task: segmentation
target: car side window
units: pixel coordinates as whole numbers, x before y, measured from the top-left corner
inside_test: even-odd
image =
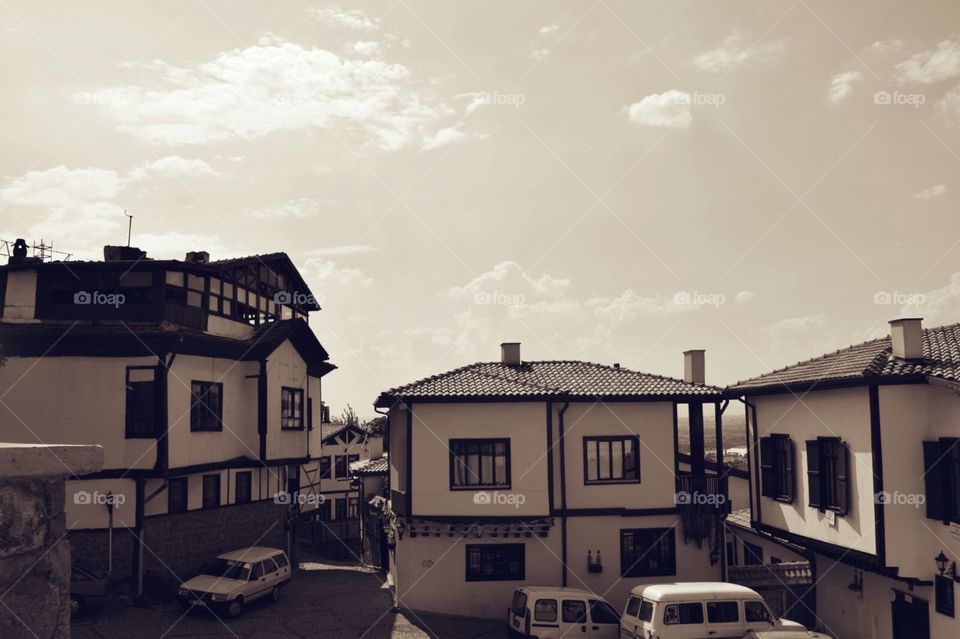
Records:
[[[557,622],[557,601],[554,599],[540,599],[535,603],[534,620],[540,622]]]
[[[744,606],[745,618],[747,622],[771,622],[772,620],[771,616],[765,604],[759,601],[745,601]]]
[[[641,601],[639,597],[634,596],[630,596],[626,609],[626,615],[629,616],[634,617],[638,616],[638,612],[640,607]]]
[[[286,556],[283,554],[279,554],[273,557],[273,559],[281,570],[282,569],[288,566],[288,562]]]
[[[664,610],[664,623],[668,625],[677,624],[702,624],[704,621],[703,608],[700,603],[683,603],[667,605]]]
[[[264,573],[273,573],[279,570],[278,566],[272,558],[269,558],[263,561],[264,569]]]
[[[737,601],[713,601],[707,603],[707,615],[709,623],[735,623],[739,621],[739,611]]]
[[[620,620],[619,615],[610,605],[603,601],[597,600],[590,600],[590,612],[592,623],[609,624],[618,624]]]
[[[258,579],[262,577],[264,573],[263,572],[263,566],[261,562],[256,562],[253,566],[251,574],[251,579]]]
[[[564,623],[586,623],[586,603],[581,600],[566,600],[562,602],[562,618]]]

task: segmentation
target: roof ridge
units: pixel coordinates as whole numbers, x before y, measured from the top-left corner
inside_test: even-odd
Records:
[[[860,342],[828,352],[778,368],[769,371],[760,375],[739,380],[730,386],[735,386],[739,384],[761,379],[799,366],[819,361],[835,355],[866,346],[875,342],[889,341],[889,336],[886,336]]]

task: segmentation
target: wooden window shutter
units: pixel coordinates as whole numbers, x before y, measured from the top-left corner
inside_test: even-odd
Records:
[[[836,498],[837,502],[836,506],[841,514],[845,514],[848,512],[850,489],[849,474],[850,470],[849,457],[849,449],[846,443],[840,442],[836,442],[837,462],[836,485]]]
[[[774,466],[775,458],[775,451],[773,438],[769,437],[764,437],[760,439],[760,462],[761,484],[761,495],[767,497],[777,497],[775,470]]]
[[[939,441],[924,441],[923,446],[925,493],[926,501],[926,514],[928,518],[944,521],[946,524],[949,519],[945,506],[945,496],[944,467],[941,462],[941,447]]]
[[[820,459],[819,454],[820,450],[819,445],[817,440],[806,440],[808,491],[808,505],[817,508],[821,508],[820,464]]]
[[[795,480],[793,464],[795,451],[792,439],[787,438],[782,442],[784,453],[783,458],[784,468],[783,472],[784,480],[784,485],[781,487],[785,497],[792,501],[795,495]]]
[[[955,438],[942,438],[941,443],[944,459],[947,463],[945,479],[946,483],[945,494],[947,495],[948,515],[951,521],[960,523],[960,441]]]

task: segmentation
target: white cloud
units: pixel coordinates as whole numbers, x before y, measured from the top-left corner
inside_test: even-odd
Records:
[[[295,198],[280,202],[247,209],[242,214],[259,219],[286,218],[304,219],[315,215],[333,203],[329,200],[310,198]]]
[[[548,59],[551,53],[551,49],[543,47],[532,47],[529,51],[529,57],[533,60],[538,61],[542,61]]]
[[[954,125],[960,122],[960,86],[959,84],[945,94],[935,103],[934,108],[936,118],[949,125]]]
[[[192,177],[215,176],[219,174],[207,162],[194,158],[187,158],[180,156],[167,156],[150,162],[131,170],[128,174],[128,179],[137,181],[154,177]]]
[[[716,48],[698,55],[692,61],[695,66],[703,70],[718,73],[723,73],[742,63],[749,61],[768,61],[774,59],[786,47],[787,41],[782,40],[751,46],[743,46],[739,37],[735,32],[726,37],[722,44]]]
[[[465,108],[465,115],[470,115],[480,107],[491,104],[491,97],[489,93],[483,92],[473,92],[456,95],[456,99],[470,98],[470,101]]]
[[[904,46],[903,40],[898,38],[893,38],[883,41],[876,41],[867,48],[872,52],[880,54],[884,54],[892,52],[898,52],[902,50]]]
[[[829,101],[836,103],[841,102],[853,92],[853,83],[863,80],[863,74],[858,71],[847,71],[835,75],[832,79],[828,97]]]
[[[691,97],[688,92],[672,89],[663,93],[648,95],[639,102],[632,104],[628,110],[630,119],[634,122],[650,126],[687,129],[692,124]]]
[[[502,293],[509,294],[514,293],[518,294],[533,293],[537,295],[555,297],[562,295],[570,285],[570,280],[555,278],[546,274],[536,278],[531,276],[515,261],[506,261],[496,265],[490,270],[476,277],[469,283],[461,287],[454,287],[448,290],[447,294],[453,298],[466,299],[472,299],[479,293],[485,291],[490,293],[490,286]]]
[[[303,261],[302,271],[305,279],[309,282],[312,290],[322,291],[331,286],[346,288],[357,287],[368,287],[372,285],[372,279],[366,276],[362,269],[350,267],[341,267],[334,261],[315,256],[309,257]]]
[[[930,84],[956,77],[960,74],[960,42],[949,40],[944,40],[939,43],[935,49],[915,54],[906,60],[896,64],[894,77],[901,83],[910,83]]]
[[[438,131],[434,134],[425,137],[423,142],[422,149],[429,150],[472,139],[484,139],[489,136],[482,134],[461,131],[462,124],[457,125],[445,128]]]
[[[160,61],[141,66],[160,75],[148,86],[128,85],[105,88],[75,95],[76,102],[95,104],[116,120],[118,129],[159,145],[201,144],[234,139],[252,139],[276,132],[315,128],[336,128],[358,135],[384,149],[396,149],[418,141],[434,129],[437,121],[452,112],[448,106],[419,91],[408,68],[379,59],[344,59],[325,49],[309,48],[270,35],[254,46],[220,53],[211,60],[193,67],[176,67]]]
[[[745,304],[751,302],[755,297],[755,292],[744,290],[737,293],[734,297],[735,301],[739,304]]]
[[[559,25],[555,24],[550,24],[542,27],[539,31],[539,35],[543,36],[555,32],[559,30]]]
[[[921,199],[923,200],[936,198],[946,194],[946,187],[942,184],[935,184],[914,193],[913,197],[916,199]]]
[[[794,335],[808,330],[812,328],[818,328],[823,326],[826,318],[822,313],[814,315],[786,318],[762,329],[774,337],[784,337]]]
[[[380,50],[380,46],[378,42],[374,41],[357,41],[352,46],[353,51],[358,54],[368,56],[377,54]]]
[[[377,252],[378,249],[365,245],[342,245],[340,246],[322,247],[309,252],[309,256],[322,257],[336,257],[352,255],[367,254]]]
[[[912,296],[921,303],[903,305],[900,309],[899,316],[916,316],[923,315],[925,326],[935,326],[953,323],[960,321],[960,272],[952,274],[949,282],[946,286],[917,295]]]
[[[80,202],[92,202],[113,199],[123,187],[123,180],[117,172],[110,170],[97,168],[71,169],[63,165],[40,171],[31,171],[10,181],[7,186],[0,189],[0,199],[9,204],[55,208],[67,207]]]
[[[379,18],[372,18],[358,10],[346,10],[337,6],[322,7],[314,8],[311,11],[319,20],[329,26],[338,27],[343,27],[349,29],[371,31],[379,29],[381,24]]]

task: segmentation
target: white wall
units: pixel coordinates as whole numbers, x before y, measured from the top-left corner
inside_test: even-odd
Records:
[[[797,489],[793,503],[787,504],[755,494],[760,501],[760,515],[762,523],[810,538],[872,554],[876,554],[876,538],[873,489],[872,449],[868,394],[867,387],[857,388],[813,391],[803,396],[800,402],[792,393],[753,397],[749,400],[756,405],[758,435],[789,434],[795,447],[795,474]],[[850,454],[850,499],[848,512],[843,516],[837,516],[835,525],[829,525],[826,514],[808,506],[807,460],[805,442],[820,436],[831,437],[838,436],[848,445]],[[756,463],[750,472],[759,472]]]
[[[22,271],[8,271],[6,275],[7,279],[3,312],[2,316],[4,320],[30,320],[35,318],[37,272],[33,270],[24,270]]]
[[[109,524],[109,510],[106,504],[107,493],[112,493],[114,505],[113,512],[113,528],[136,527],[136,483],[132,478],[114,479],[75,480],[65,481],[65,500],[64,507],[66,528],[71,529],[84,529],[107,528]]]
[[[306,414],[304,416],[304,430],[281,430],[281,396],[282,386],[304,389],[304,409],[306,413],[308,393],[308,380],[306,364],[288,340],[271,353],[267,360],[268,387],[267,392],[267,459],[281,459],[306,456],[310,438],[319,438],[320,429],[319,424],[320,396],[314,398],[314,430],[308,432]]]

